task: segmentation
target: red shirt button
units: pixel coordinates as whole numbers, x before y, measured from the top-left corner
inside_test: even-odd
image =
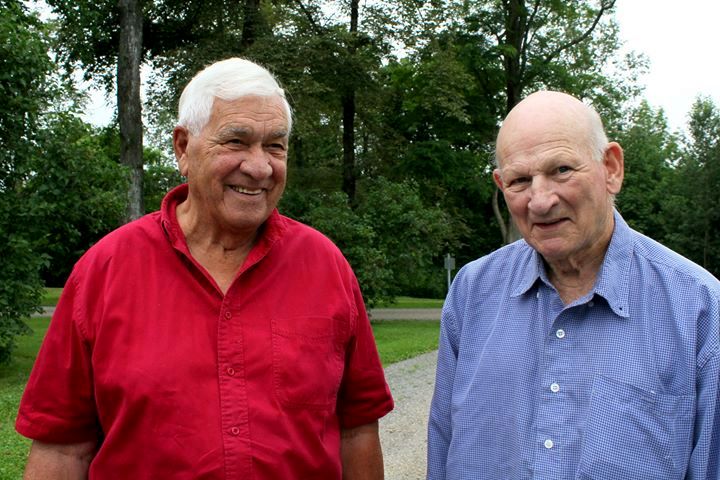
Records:
[[[231,312],[230,311],[226,311],[224,315],[226,319],[230,319],[232,316]]]
[[[229,376],[233,376],[235,375],[235,371],[232,367],[228,367],[226,371]]]
[[[239,435],[240,431],[241,430],[237,427],[233,427],[230,429],[230,433],[235,436]]]

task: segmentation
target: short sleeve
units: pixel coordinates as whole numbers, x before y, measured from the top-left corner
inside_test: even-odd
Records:
[[[346,354],[345,370],[338,398],[338,414],[342,428],[351,428],[374,422],[391,411],[394,406],[393,400],[385,378],[370,324],[357,281],[353,275],[352,289],[353,301],[356,306],[356,318],[354,324],[354,334],[351,338]]]
[[[16,422],[16,431],[31,439],[52,443],[72,443],[97,439],[99,430],[94,400],[91,361],[91,348],[79,320],[84,314],[78,276],[74,270],[64,289],[37,357],[21,401]]]

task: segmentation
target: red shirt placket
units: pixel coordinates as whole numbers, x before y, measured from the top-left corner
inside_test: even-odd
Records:
[[[218,324],[218,337],[217,341],[218,363],[219,395],[222,424],[222,436],[224,452],[226,478],[252,478],[252,463],[249,426],[247,389],[244,365],[244,345],[241,324],[238,318],[228,306],[227,297],[221,306]]]

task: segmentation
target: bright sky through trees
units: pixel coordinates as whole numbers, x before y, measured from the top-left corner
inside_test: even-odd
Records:
[[[673,0],[617,0],[616,17],[620,25],[620,33],[628,48],[646,54],[651,61],[649,74],[643,79],[647,87],[645,97],[655,107],[663,107],[672,130],[684,128],[687,123],[687,116],[693,103],[698,95],[710,96],[716,104],[720,104],[720,63],[716,59],[720,54],[716,51],[720,46],[720,31],[716,23],[720,15],[720,0],[684,0],[680,2]],[[97,125],[105,125],[111,120],[113,99],[107,100],[103,92],[94,92],[86,110],[85,119]]]
[[[651,61],[649,74],[644,78],[646,86],[645,97],[655,107],[663,107],[672,130],[683,128],[686,124],[691,107],[698,95],[710,96],[716,104],[720,104],[720,64],[717,60],[720,43],[720,31],[717,22],[720,17],[720,1],[711,0],[618,0],[616,8],[616,17],[620,26],[620,35],[630,49],[645,53]]]

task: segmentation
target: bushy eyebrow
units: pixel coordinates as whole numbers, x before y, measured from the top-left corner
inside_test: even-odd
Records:
[[[217,132],[217,137],[222,139],[233,138],[240,138],[249,136],[253,134],[253,130],[247,127],[233,126],[228,126]],[[289,135],[287,129],[282,128],[269,132],[266,138],[269,139],[286,139]]]
[[[284,139],[288,138],[289,134],[287,129],[280,129],[272,131],[269,133],[268,138],[273,139]]]
[[[221,138],[244,137],[252,134],[252,130],[244,127],[239,127],[229,126],[223,128],[217,132],[217,136]]]
[[[512,165],[504,168],[499,169],[500,175],[503,179],[512,177],[513,178],[528,176],[532,174],[526,169],[513,168]]]
[[[526,176],[532,175],[533,171],[547,172],[551,171],[561,165],[572,165],[577,164],[577,159],[575,156],[563,153],[542,160],[535,164],[532,169],[528,168],[527,165],[518,166],[514,164],[499,168],[501,175]]]

